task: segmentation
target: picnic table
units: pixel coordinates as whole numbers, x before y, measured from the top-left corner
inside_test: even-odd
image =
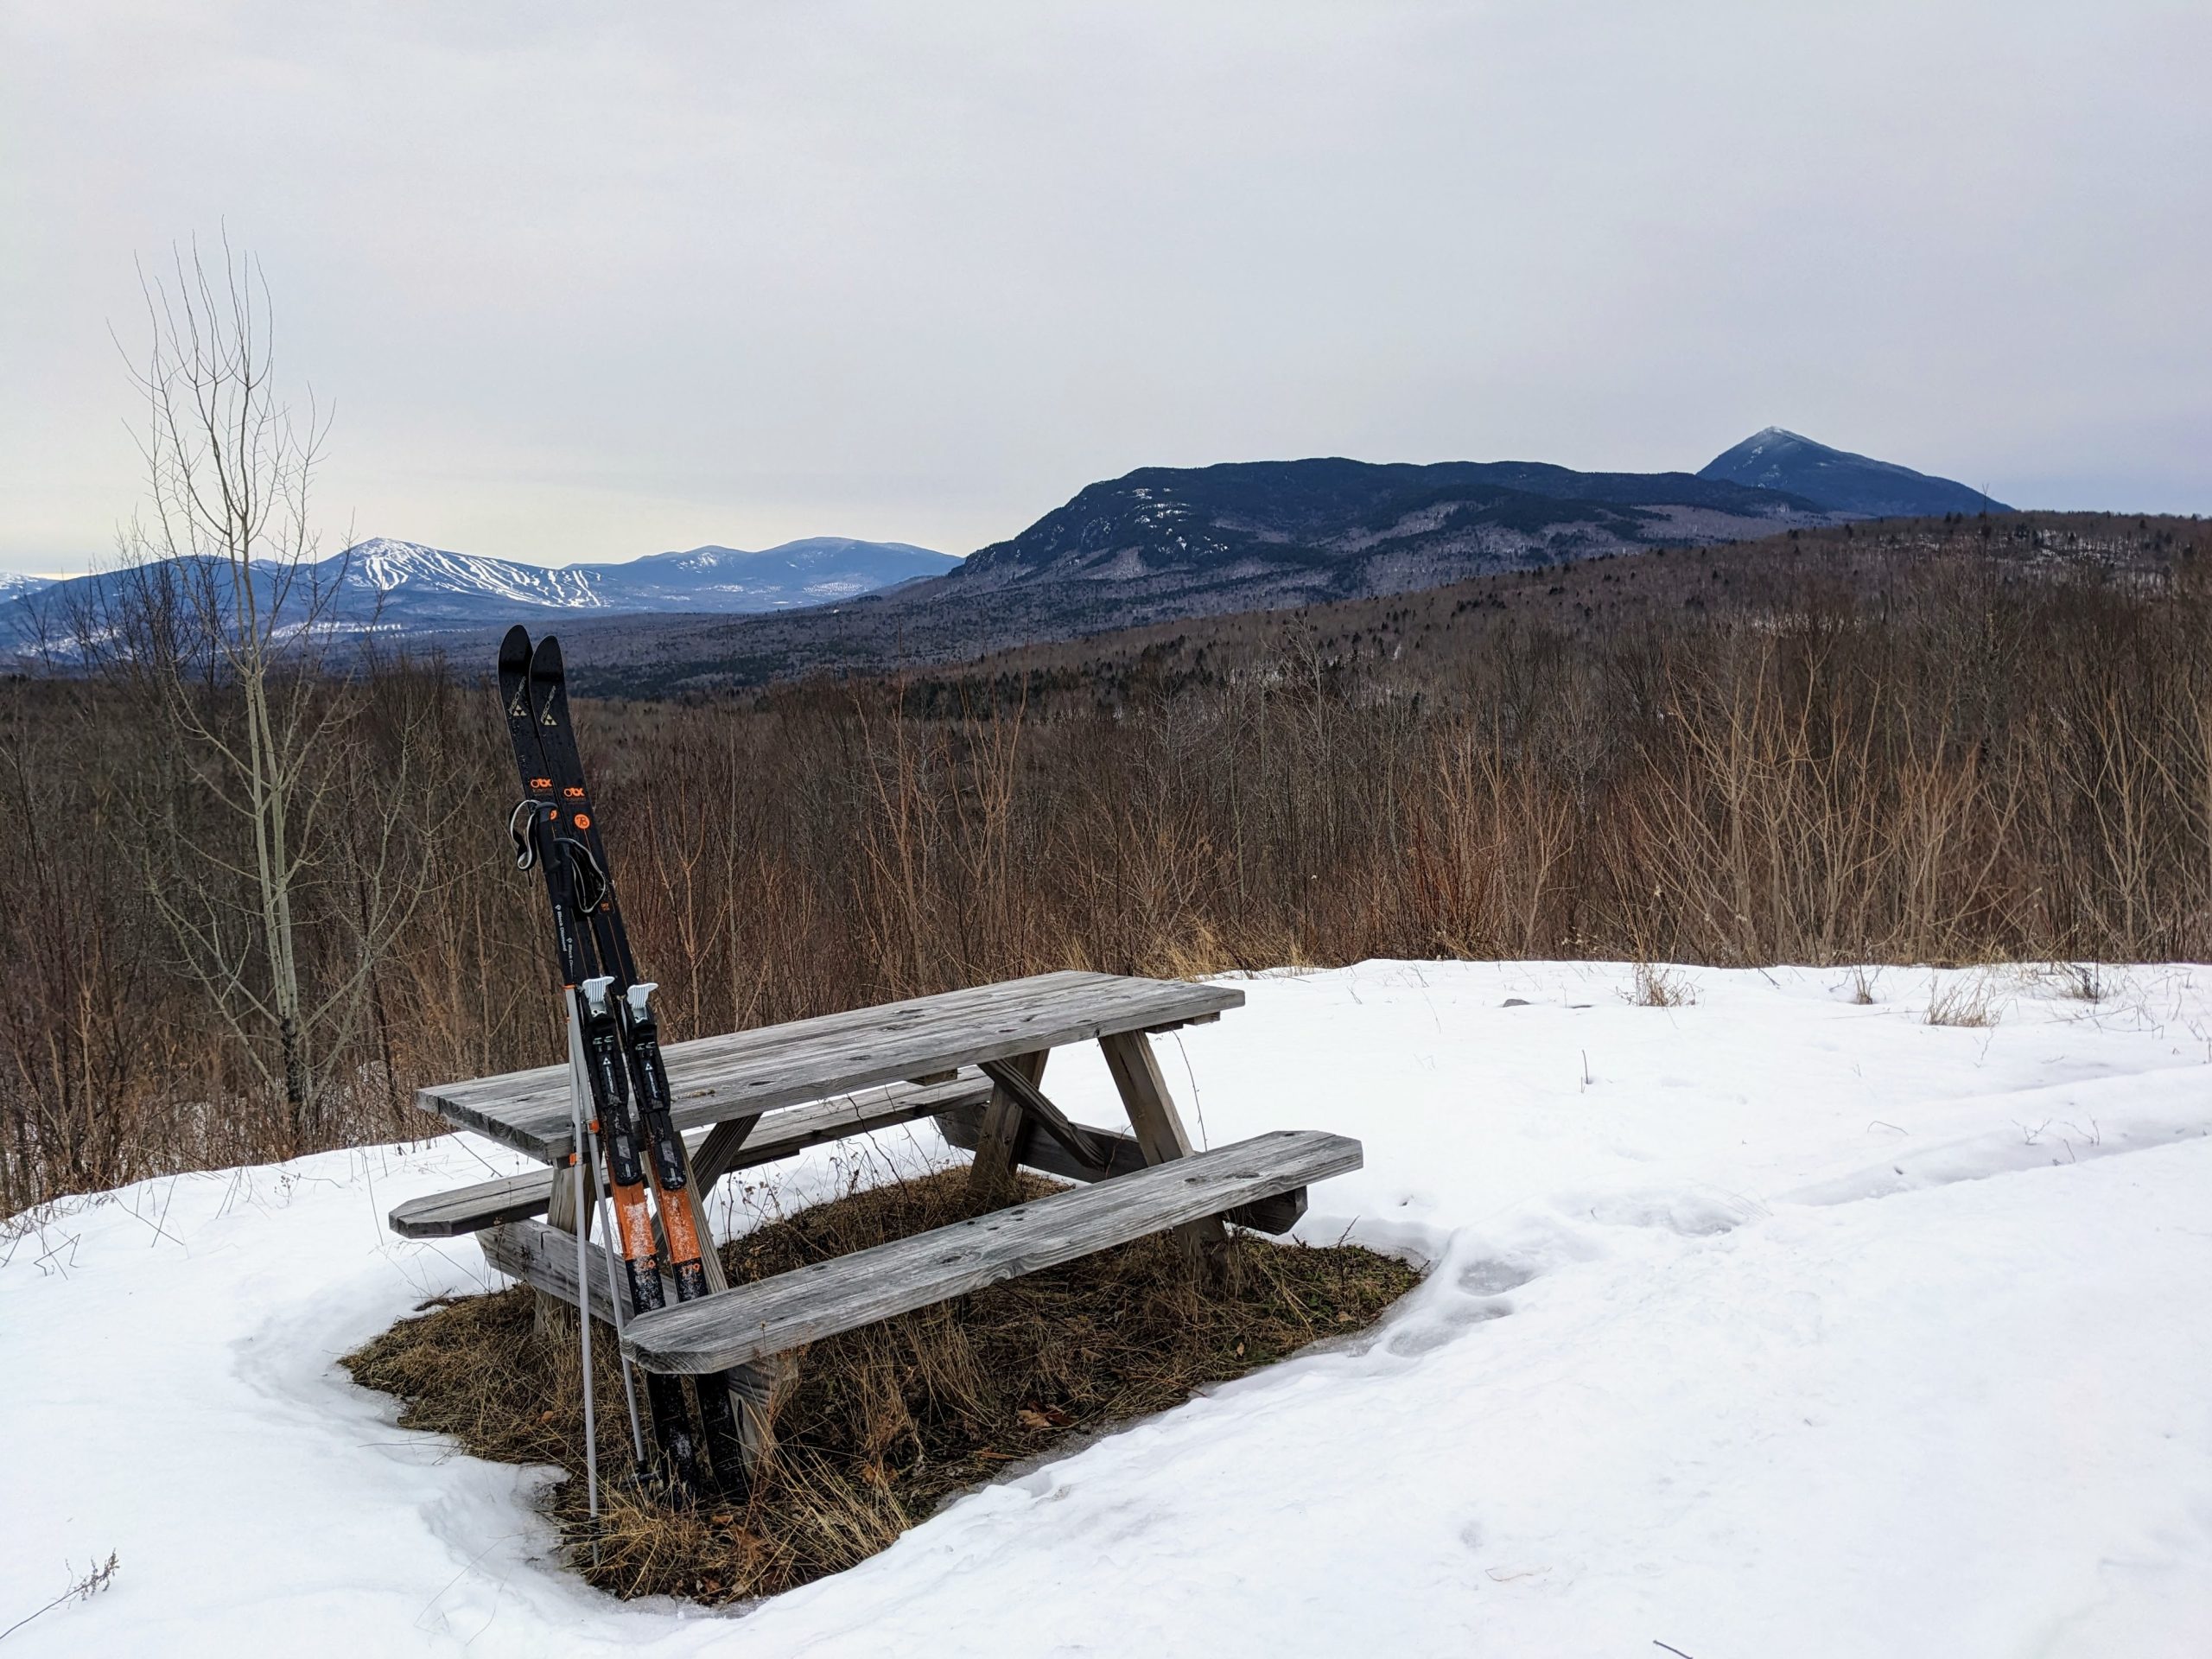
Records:
[[[774,1398],[804,1344],[1171,1228],[1202,1262],[1221,1247],[1224,1221],[1280,1234],[1296,1224],[1310,1183],[1360,1166],[1359,1142],[1319,1131],[1275,1131],[1213,1150],[1195,1150],[1151,1047],[1150,1035],[1217,1019],[1245,1001],[1236,988],[1069,970],[666,1046],[672,1120],[684,1135],[690,1176],[684,1193],[700,1237],[712,1239],[702,1201],[722,1177],[823,1143],[930,1117],[950,1145],[969,1151],[971,1190],[999,1205],[974,1218],[733,1288],[711,1248],[703,1255],[710,1294],[621,1321],[623,1352],[645,1370],[726,1377],[752,1446],[766,1446]],[[420,1106],[540,1161],[546,1169],[410,1201],[391,1213],[392,1230],[410,1238],[477,1234],[490,1265],[551,1299],[615,1325],[600,1245],[588,1246],[586,1283],[578,1285],[577,1232],[589,1235],[594,1204],[576,1205],[576,1182],[555,1176],[572,1160],[571,1071],[567,1064],[423,1089]],[[1046,1059],[1054,1047],[1097,1041],[1128,1118],[1128,1133],[1072,1122],[1041,1089]],[[1044,1198],[1016,1203],[1015,1168],[1027,1166],[1079,1185]]]

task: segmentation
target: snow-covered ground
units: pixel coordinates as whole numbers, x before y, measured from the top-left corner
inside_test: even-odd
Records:
[[[353,1386],[334,1360],[427,1297],[486,1282],[474,1245],[399,1243],[381,1219],[402,1198],[516,1166],[485,1143],[458,1139],[146,1185],[70,1207],[0,1246],[0,1627],[51,1598],[95,1558],[122,1558],[111,1590],[45,1614],[5,1639],[21,1655],[704,1652],[749,1655],[1504,1656],[1815,1659],[1821,1656],[2205,1656],[2212,1637],[2212,971],[2177,967],[2110,975],[2102,1001],[2069,998],[2063,976],[1883,971],[1866,1007],[1847,971],[1688,972],[1692,1006],[1633,1006],[1627,969],[1598,964],[1373,964],[1246,982],[1249,1007],[1165,1042],[1164,1067],[1212,1144],[1274,1127],[1328,1127],[1365,1141],[1367,1168],[1316,1190],[1302,1235],[1419,1253],[1435,1270],[1389,1319],[1348,1347],[1297,1358],[956,1503],[862,1567],[743,1612],[607,1600],[561,1571],[530,1498],[543,1473],[480,1463],[393,1426],[394,1402]],[[1046,1082],[1080,1116],[1116,1121],[1096,1056],[1063,1050]],[[1993,995],[1993,1028],[1925,1025],[1932,977]],[[796,1204],[839,1175],[817,1153],[736,1201]],[[936,1154],[928,1130],[880,1137],[880,1158]]]

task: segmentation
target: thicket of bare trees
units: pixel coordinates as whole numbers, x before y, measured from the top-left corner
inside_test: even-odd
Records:
[[[1304,662],[1114,710],[916,715],[910,689],[880,684],[783,693],[765,704],[583,703],[578,717],[633,929],[674,1036],[705,1033],[1060,965],[1168,975],[1387,956],[1595,957],[1724,963],[2197,958],[2212,950],[2212,603],[2192,560],[2159,578],[2013,564],[1971,552],[1900,557],[1872,599],[1827,582],[1726,611],[1681,608],[1596,633],[1469,615],[1480,638],[1417,697],[1367,671]],[[542,1062],[561,1052],[538,904],[506,859],[507,766],[495,702],[479,673],[360,658],[348,678],[270,672],[315,737],[299,764],[318,827],[296,859],[290,946],[302,1010],[353,1005],[315,1027],[314,1110],[296,1112],[268,1025],[225,1008],[229,985],[147,890],[171,848],[201,849],[200,883],[226,867],[233,956],[251,986],[265,978],[251,826],[199,727],[156,724],[189,763],[147,753],[139,712],[156,699],[131,677],[20,679],[0,687],[0,810],[22,827],[14,902],[0,911],[11,995],[0,1001],[0,1210],[175,1167],[217,1164],[423,1129],[405,1103],[416,1083]],[[192,687],[217,735],[245,718],[230,671]]]

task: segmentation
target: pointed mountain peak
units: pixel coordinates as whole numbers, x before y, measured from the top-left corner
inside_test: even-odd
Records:
[[[2003,512],[2011,510],[1970,486],[1895,464],[1833,448],[1779,426],[1769,426],[1726,450],[1699,471],[1698,477],[1783,492],[1811,500],[1830,512],[1869,517],[1938,516],[1951,512]]]

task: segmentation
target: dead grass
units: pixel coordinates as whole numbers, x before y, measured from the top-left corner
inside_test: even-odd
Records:
[[[575,1347],[534,1336],[531,1292],[523,1288],[429,1305],[344,1360],[358,1382],[402,1398],[401,1426],[449,1434],[478,1457],[563,1469],[544,1500],[587,1579],[620,1597],[672,1593],[712,1603],[775,1592],[856,1564],[930,1515],[944,1498],[1075,1437],[1174,1405],[1198,1389],[1272,1363],[1312,1341],[1368,1325],[1419,1278],[1406,1263],[1355,1247],[1307,1248],[1236,1236],[1218,1288],[1207,1287],[1168,1238],[1147,1239],[812,1345],[778,1418],[779,1451],[743,1503],[673,1511],[622,1480],[605,1481],[597,1564],[588,1553]],[[753,1280],[975,1214],[963,1167],[846,1195],[762,1228],[724,1248],[733,1282]],[[631,1464],[619,1375],[598,1345],[601,1475]],[[1047,1185],[1026,1176],[1031,1196]]]
[[[1695,988],[1687,976],[1675,969],[1639,958],[1634,963],[1632,983],[1628,1000],[1638,1007],[1674,1007],[1694,1004],[1697,999]]]
[[[2060,981],[2062,995],[2072,999],[2093,1004],[2101,1002],[2108,992],[2100,965],[2094,963],[2061,963],[2053,965]]]
[[[1932,1027],[1986,1028],[1998,1024],[1997,988],[1991,975],[1986,973],[1931,984],[1929,1001],[1923,1022]]]

